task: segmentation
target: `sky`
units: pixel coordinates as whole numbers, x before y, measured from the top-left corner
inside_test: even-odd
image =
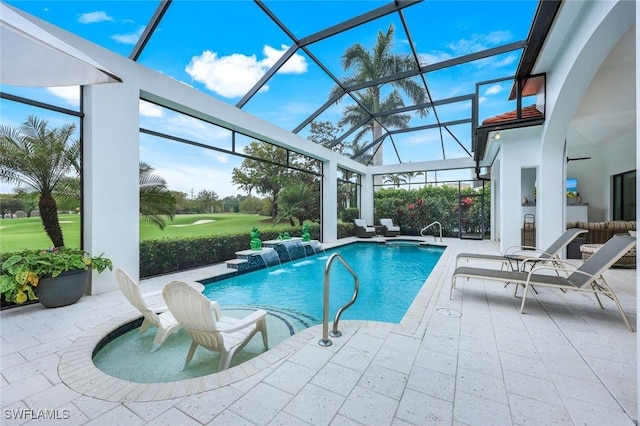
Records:
[[[294,42],[253,1],[198,1],[174,0],[137,62],[234,106]],[[300,49],[260,91],[243,106],[244,110],[288,130],[294,129],[325,102],[335,82],[323,72],[314,59],[321,61],[338,79],[350,73],[342,68],[341,57],[346,48],[357,43],[370,50],[379,32],[395,27],[394,54],[411,54],[409,39],[397,14],[393,14],[308,45],[309,54]],[[505,44],[526,39],[538,3],[532,0],[502,1],[428,1],[406,8],[403,14],[422,65],[431,64]],[[157,6],[157,1],[24,1],[8,0],[8,4],[63,28],[124,56],[129,55]],[[154,167],[157,173],[167,180],[169,188],[187,193],[213,190],[221,197],[239,192],[230,181],[231,170],[242,162],[238,157],[216,151],[180,145],[143,134],[140,139],[140,158]],[[386,1],[293,1],[271,0],[263,2],[297,38],[302,39],[332,25],[390,3]],[[518,64],[520,50],[426,74],[426,80],[433,100],[475,93],[477,82],[512,76]],[[141,101],[140,126],[224,149],[230,147],[230,132]],[[442,139],[446,158],[455,158],[467,155],[450,134],[436,130],[394,135],[395,149],[391,143],[384,143],[385,163],[443,159]],[[80,107],[78,87],[52,88],[20,88],[4,86],[3,91],[76,110]],[[515,104],[505,101],[511,86],[509,81],[489,83],[478,88],[482,118],[515,109]],[[1,100],[0,105],[2,125],[19,126],[30,112],[50,119],[51,126],[67,122],[67,117]],[[425,118],[413,117],[410,125],[419,126],[462,119],[470,116],[471,103],[467,101],[439,107]],[[346,98],[319,115],[318,120],[336,122],[341,118],[343,108],[354,103]],[[462,124],[449,128],[461,144],[470,149],[470,125]],[[0,193],[10,192],[12,186],[1,182]],[[308,137],[308,126],[298,134]],[[385,86],[381,91],[387,95],[391,89]]]

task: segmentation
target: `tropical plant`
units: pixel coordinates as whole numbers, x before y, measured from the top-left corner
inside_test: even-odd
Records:
[[[345,71],[354,71],[350,75],[343,79],[340,85],[336,85],[329,94],[330,99],[342,93],[345,87],[369,81],[373,81],[418,67],[415,60],[411,55],[396,54],[392,53],[395,29],[391,23],[386,33],[379,30],[376,44],[370,52],[361,44],[357,43],[347,48],[342,56],[342,66]],[[364,111],[357,105],[345,108],[344,117],[339,124],[353,124],[361,122],[363,115],[369,116],[385,110],[394,109],[404,106],[404,102],[399,92],[394,90],[388,94],[386,98],[382,99],[382,83],[365,89],[354,95],[358,100],[368,111]],[[410,118],[409,114],[394,114],[370,120],[356,136],[356,142],[363,137],[365,131],[371,131],[372,141],[377,141],[382,134],[382,124],[389,127],[406,127]],[[407,78],[392,81],[388,83],[393,87],[402,90],[414,104],[424,103],[427,96],[425,88],[414,80]],[[373,165],[382,165],[382,151],[378,142],[374,149]],[[424,116],[428,113],[424,107],[416,110],[420,116]],[[341,96],[337,102],[341,102]]]
[[[0,269],[0,294],[4,295],[5,300],[16,303],[21,304],[29,300],[38,300],[35,289],[42,277],[47,276],[55,277],[66,271],[77,270],[86,270],[90,268],[100,273],[106,269],[113,269],[111,260],[102,256],[92,257],[86,251],[79,249],[61,247],[63,248],[52,248],[48,250],[27,250],[17,253],[13,253],[7,258],[2,261]]]
[[[371,150],[367,148],[367,143],[365,142],[360,143],[355,139],[347,148],[350,152],[351,158],[361,163],[366,165],[370,163],[371,159],[372,159]]]
[[[55,247],[64,247],[64,241],[58,218],[58,206],[53,194],[64,179],[77,173],[79,142],[71,139],[76,131],[76,125],[72,123],[63,125],[59,128],[51,128],[47,121],[30,115],[20,127],[0,126],[0,179],[7,182],[26,186],[39,193],[38,208],[45,231]]]
[[[314,192],[309,184],[303,182],[286,187],[281,191],[277,199],[279,207],[278,215],[275,220],[275,223],[279,223],[283,219],[288,218],[290,222],[291,226],[295,226],[294,217],[298,219],[300,227],[305,220],[312,219],[311,214],[317,201]]]
[[[408,187],[409,191],[411,189],[411,185],[412,179],[417,178],[415,177],[421,176],[425,174],[424,172],[406,172],[401,174],[405,179],[406,177],[406,182],[408,183]]]
[[[384,183],[389,183],[393,184],[396,188],[400,188],[401,184],[405,183],[408,181],[401,176],[403,175],[392,174],[388,174],[383,176],[384,180]]]
[[[172,192],[168,190],[166,181],[160,176],[153,174],[154,169],[148,164],[144,162],[140,162],[139,167],[139,187],[140,213],[143,219],[158,226],[161,230],[166,226],[165,217],[172,220],[175,214],[176,200]]]

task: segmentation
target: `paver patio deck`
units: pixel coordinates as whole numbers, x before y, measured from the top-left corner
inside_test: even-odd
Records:
[[[2,424],[50,423],[49,416],[57,417],[60,424],[119,425],[126,424],[219,425],[323,425],[451,424],[462,425],[588,424],[633,425],[636,418],[636,334],[627,331],[613,302],[605,299],[602,311],[593,297],[579,293],[564,294],[557,290],[539,289],[540,295],[531,295],[524,314],[518,314],[520,298],[499,283],[478,280],[460,281],[450,301],[449,286],[457,252],[497,253],[496,242],[446,239],[447,249],[400,325],[359,321],[341,321],[342,336],[329,347],[320,347],[321,325],[307,329],[248,362],[218,374],[172,383],[138,384],[112,378],[94,367],[90,357],[96,342],[116,326],[139,316],[118,291],[82,298],[77,304],[50,310],[36,304],[0,312]],[[632,324],[636,324],[636,269],[611,269],[605,277],[617,293]],[[173,278],[199,279],[211,276],[217,266],[144,281],[143,286],[158,288]]]

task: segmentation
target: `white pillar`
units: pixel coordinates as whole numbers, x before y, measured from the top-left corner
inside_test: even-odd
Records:
[[[565,171],[566,157],[563,145],[559,144],[545,143],[541,155],[540,173],[537,179],[537,215],[536,222],[538,245],[542,247],[547,247],[557,239],[566,229],[565,217],[566,213],[566,180]]]
[[[522,189],[521,184],[523,168],[531,168],[539,166],[540,150],[540,129],[536,127],[526,127],[502,132],[500,156],[498,195],[500,199],[498,208],[500,221],[500,248],[503,252],[508,246],[521,245],[521,230],[523,226],[524,216],[521,203],[522,197]],[[536,218],[536,229],[540,228],[537,219],[539,209],[537,205]]]
[[[102,253],[113,261],[114,267],[122,267],[136,280],[139,276],[139,90],[124,83],[88,86],[84,88],[83,155],[83,247],[94,256]],[[101,274],[93,273],[89,290],[89,294],[98,294],[118,288],[114,273],[107,270]]]
[[[520,185],[521,165],[517,158],[519,155],[517,151],[520,144],[503,142],[501,149],[501,157],[499,175],[500,177],[499,194],[500,201],[499,206],[499,215],[502,219],[500,233],[501,237],[500,242],[500,248],[503,253],[507,247],[521,244],[521,230],[523,218],[522,219],[520,200]]]
[[[490,235],[490,239],[495,241],[501,239],[501,212],[500,193],[501,187],[499,178],[501,169],[500,165],[500,161],[499,159],[494,162],[494,164],[491,169],[491,189],[490,193],[491,217],[490,224],[491,228]]]
[[[322,206],[322,242],[333,242],[337,240],[337,189],[337,163],[333,160],[327,160],[323,162]]]
[[[360,212],[360,217],[364,219],[368,225],[374,225],[374,209],[373,202],[374,204],[373,191],[374,179],[372,173],[368,173],[363,175],[361,181],[362,185],[361,189]]]

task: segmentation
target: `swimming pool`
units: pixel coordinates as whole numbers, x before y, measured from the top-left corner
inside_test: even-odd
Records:
[[[223,307],[261,307],[271,311],[278,310],[297,317],[306,327],[322,322],[324,271],[327,258],[334,252],[339,253],[358,275],[360,280],[360,290],[357,301],[343,313],[342,319],[356,319],[399,323],[442,254],[444,247],[401,242],[395,243],[354,243],[291,262],[217,281],[201,280],[206,286],[203,293],[210,299],[218,301]],[[331,320],[338,308],[351,299],[354,288],[354,279],[339,262],[334,262],[330,275],[330,314]]]
[[[329,255],[339,252],[360,278],[360,292],[356,303],[344,312],[342,319],[372,320],[399,323],[442,254],[444,247],[424,245],[418,246],[417,242],[397,240],[390,243],[354,243],[283,264],[217,281],[207,279],[200,281],[206,285],[204,295],[219,302],[225,315],[243,317],[258,306],[267,310],[267,327],[269,335],[269,346],[273,347],[299,331],[322,322],[324,268]],[[97,368],[110,376],[137,383],[172,382],[217,373],[219,363],[219,353],[198,349],[187,369],[182,368],[191,340],[184,330],[172,334],[158,351],[149,353],[157,329],[151,328],[143,334],[137,333],[141,318],[115,329],[94,348],[93,361]],[[334,262],[331,275],[330,321],[339,308],[350,299],[353,293],[353,279],[339,262]],[[254,338],[232,358],[231,367],[235,366],[263,353],[264,349],[260,338]]]

